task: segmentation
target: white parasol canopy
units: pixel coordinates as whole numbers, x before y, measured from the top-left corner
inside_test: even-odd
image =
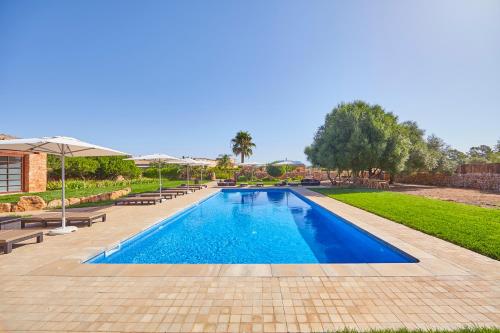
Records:
[[[265,163],[253,162],[246,162],[244,163],[240,163],[237,165],[241,166],[252,167],[252,176],[251,180],[253,181],[254,175],[254,168],[266,165]]]
[[[285,166],[285,174],[288,173],[288,166],[302,166],[305,164],[299,161],[289,160],[285,159],[285,160],[274,163],[272,165]]]
[[[302,166],[305,164],[299,161],[297,161],[289,160],[285,159],[285,160],[278,162],[272,164],[280,166],[282,165],[287,166],[289,165],[294,166]]]
[[[165,154],[152,154],[148,155],[145,155],[129,158],[126,160],[141,161],[152,163],[158,163],[159,183],[159,192],[160,200],[162,197],[162,187],[161,168],[161,164],[164,163],[169,163],[179,161],[181,161],[181,159]]]
[[[202,167],[200,173],[200,181],[202,184],[203,180],[203,175],[204,167],[212,164],[210,163],[205,161],[195,160],[198,163],[195,165]]]
[[[0,149],[25,152],[30,153],[39,152],[61,156],[61,169],[62,191],[62,227],[50,231],[51,234],[65,234],[76,230],[75,226],[66,227],[65,197],[65,156],[74,157],[107,156],[122,156],[127,154],[119,151],[85,142],[70,137],[56,136],[54,137],[47,137],[23,139],[0,140]]]
[[[187,169],[187,187],[188,193],[190,193],[189,186],[189,182],[190,178],[189,173],[189,166],[200,165],[201,162],[195,160],[191,158],[181,158],[183,159],[178,159],[178,161],[170,161],[165,163],[172,164],[186,165]]]

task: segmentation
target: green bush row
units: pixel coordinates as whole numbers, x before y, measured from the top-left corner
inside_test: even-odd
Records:
[[[111,157],[70,157],[65,159],[65,169],[66,177],[84,180],[89,179],[114,179],[119,176],[122,176],[129,179],[138,178],[141,174],[140,170],[133,161],[127,160],[123,157],[119,156],[115,156]],[[47,163],[48,171],[48,179],[53,180],[58,180],[61,176],[61,162],[59,157],[52,155],[48,155]]]
[[[141,178],[135,179],[116,181],[112,180],[80,180],[72,179],[66,180],[66,189],[76,190],[83,189],[103,188],[114,187],[125,187],[129,186],[133,184],[144,184],[157,183],[158,181],[157,179],[147,178]],[[60,190],[62,187],[62,183],[59,179],[55,181],[48,181],[47,186],[47,190]]]

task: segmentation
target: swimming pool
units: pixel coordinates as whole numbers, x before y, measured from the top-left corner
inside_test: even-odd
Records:
[[[119,249],[98,255],[87,262],[117,264],[129,263],[172,264],[248,264],[281,263],[410,263],[418,260],[350,223],[311,201],[287,189],[238,190],[234,189],[224,189],[198,204],[157,224],[122,243]]]

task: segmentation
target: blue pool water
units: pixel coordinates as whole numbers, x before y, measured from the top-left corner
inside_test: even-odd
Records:
[[[120,249],[108,255],[102,254],[90,260],[89,263],[188,263],[192,264],[211,263],[239,264],[262,263],[401,263],[416,262],[417,260],[339,217],[307,199],[299,196],[287,189],[265,190],[223,190],[197,205],[158,224],[123,243]]]

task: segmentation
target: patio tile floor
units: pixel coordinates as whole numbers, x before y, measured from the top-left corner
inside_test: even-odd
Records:
[[[475,325],[500,327],[500,262],[491,259],[302,188],[293,189],[319,204],[416,257],[421,261],[413,264],[236,265],[86,265],[79,262],[108,248],[218,190],[210,188],[154,206],[140,207],[106,207],[108,221],[81,228],[75,233],[66,236],[46,237],[43,243],[17,246],[10,255],[0,255],[0,331],[13,332],[45,331],[98,332],[314,332],[348,328],[364,330],[375,328],[453,328]]]

